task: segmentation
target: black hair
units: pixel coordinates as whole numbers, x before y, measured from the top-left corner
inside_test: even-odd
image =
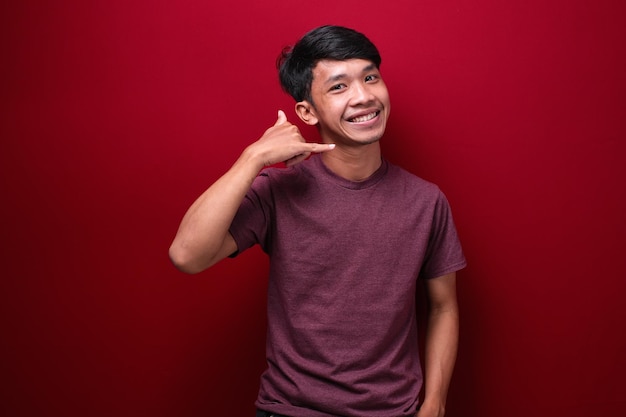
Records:
[[[346,27],[326,25],[314,29],[305,34],[293,47],[288,47],[283,50],[277,61],[277,67],[279,71],[279,77],[282,88],[297,101],[311,100],[310,91],[313,78],[312,71],[318,61],[326,59],[331,60],[364,59],[373,62],[378,69],[381,63],[381,57],[375,45],[364,35],[352,29]]]

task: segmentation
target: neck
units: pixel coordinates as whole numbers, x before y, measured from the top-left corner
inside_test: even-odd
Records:
[[[380,146],[377,142],[372,144],[356,147],[350,147],[350,148],[338,146],[331,152],[325,152],[321,154],[323,161],[327,167],[337,175],[351,181],[362,181],[368,179],[382,164]]]

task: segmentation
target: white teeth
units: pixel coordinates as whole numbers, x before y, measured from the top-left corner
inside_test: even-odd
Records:
[[[360,123],[365,122],[374,118],[377,114],[377,112],[374,112],[367,115],[354,118],[349,121],[356,123]]]

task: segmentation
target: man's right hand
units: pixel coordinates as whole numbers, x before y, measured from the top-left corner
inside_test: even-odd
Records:
[[[247,148],[245,152],[251,157],[260,162],[264,166],[268,166],[283,162],[288,166],[292,166],[304,160],[312,153],[326,152],[334,149],[335,144],[315,143],[308,143],[301,134],[298,127],[288,122],[285,113],[279,109],[277,121],[273,126],[266,130],[262,137]]]

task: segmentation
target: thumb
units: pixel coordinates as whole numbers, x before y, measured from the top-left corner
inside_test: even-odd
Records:
[[[281,110],[278,110],[278,118],[274,126],[277,126],[282,124],[286,122],[287,120],[285,113]]]

